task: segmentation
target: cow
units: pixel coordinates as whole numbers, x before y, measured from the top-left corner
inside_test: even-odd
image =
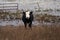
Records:
[[[32,22],[34,18],[33,15],[33,11],[26,11],[24,12],[23,10],[22,14],[23,12],[22,19],[22,20],[25,26],[26,29],[28,23],[29,28],[33,27],[32,26]]]

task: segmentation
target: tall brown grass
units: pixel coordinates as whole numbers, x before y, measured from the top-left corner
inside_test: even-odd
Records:
[[[49,26],[34,26],[33,25],[32,30],[28,27],[26,30],[24,26],[16,26],[18,27],[10,26],[6,26],[4,27],[0,27],[0,40],[60,40],[60,27],[58,25],[57,27],[51,26],[47,27]]]

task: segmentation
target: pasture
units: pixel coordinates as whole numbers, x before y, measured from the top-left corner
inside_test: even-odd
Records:
[[[22,22],[21,22],[21,16],[22,16],[22,14],[20,10],[18,10],[18,4],[15,5],[13,6],[9,6],[10,5],[6,6],[8,3],[6,3],[6,5],[5,5],[5,2],[2,9],[4,9],[4,10],[0,11],[0,40],[60,40],[60,16],[55,16],[55,15],[53,15],[54,13],[59,15],[58,13],[56,13],[55,12],[52,14],[53,10],[52,9],[46,9],[46,10],[43,10],[41,11],[41,10],[36,11],[37,12],[36,14],[35,13],[33,14],[34,15],[34,21],[33,21],[32,29],[29,28],[28,26],[27,29],[24,27],[24,25],[22,24]],[[17,10],[16,14],[15,12],[14,13],[9,11],[9,10]],[[49,14],[49,11],[52,15]],[[12,8],[15,8],[15,9],[12,9]],[[59,11],[58,8],[57,11]],[[7,8],[6,10],[5,8]],[[4,12],[4,10],[6,11]],[[38,11],[40,11],[40,13]],[[19,20],[17,21],[17,19]],[[35,21],[37,21],[36,23]],[[15,3],[12,3],[15,4]],[[18,22],[16,23],[16,22]],[[9,3],[10,4],[10,3]],[[5,5],[5,6],[4,5]],[[11,7],[11,8],[10,8]],[[9,8],[10,8],[10,9]],[[8,11],[7,10],[8,10]],[[23,10],[22,10],[23,11]],[[50,11],[49,10],[50,10]],[[6,12],[7,11],[7,12]],[[59,12],[60,13],[60,12]],[[49,23],[49,24],[48,24]],[[14,26],[15,25],[15,26]]]
[[[58,16],[47,15],[47,14],[45,14],[43,15],[41,14],[39,15],[39,14],[38,15],[35,15],[35,18],[34,21],[37,20],[39,23],[41,19],[41,21],[43,20],[43,21],[45,21],[45,22],[51,22],[51,21],[54,21],[54,23],[52,23],[52,25],[47,25],[46,24],[44,25],[44,23],[40,23],[43,24],[43,25],[37,25],[37,26],[35,25],[32,26],[32,30],[28,27],[27,29],[25,29],[24,25],[21,25],[21,24],[19,26],[7,25],[6,26],[0,26],[0,40],[60,40],[60,25],[59,25],[59,22],[60,22],[60,17]],[[9,13],[4,13],[2,14],[2,13],[0,13],[0,19],[3,19],[3,21],[6,21],[6,20],[4,20],[4,19],[6,19],[6,17],[4,17],[8,15],[12,17],[12,15],[14,15],[14,17],[13,18],[15,17],[18,18],[20,20],[21,19],[20,13],[12,13],[12,14],[9,14]],[[1,15],[3,15],[2,18]],[[14,18],[13,20],[15,20]],[[8,22],[9,20],[7,20]],[[12,20],[12,19],[10,21]],[[18,16],[19,15],[19,16]],[[9,19],[9,18],[8,18]],[[1,23],[1,22],[0,22]],[[55,23],[56,22],[56,23]]]
[[[32,30],[28,28],[26,30],[24,26],[17,26],[19,27],[15,26],[17,27],[11,26],[5,26],[3,27],[4,26],[0,27],[0,40],[60,40],[60,26],[48,26],[50,27],[46,26],[34,26],[33,25]]]

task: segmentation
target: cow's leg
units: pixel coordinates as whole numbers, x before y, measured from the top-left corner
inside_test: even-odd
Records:
[[[30,29],[32,26],[32,22],[30,22],[29,25]]]
[[[26,29],[27,26],[27,23],[24,23]]]

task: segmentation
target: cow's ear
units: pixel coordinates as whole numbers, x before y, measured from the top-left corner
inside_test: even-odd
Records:
[[[31,10],[30,14],[34,13],[32,12]]]
[[[25,14],[25,12],[22,13]]]

